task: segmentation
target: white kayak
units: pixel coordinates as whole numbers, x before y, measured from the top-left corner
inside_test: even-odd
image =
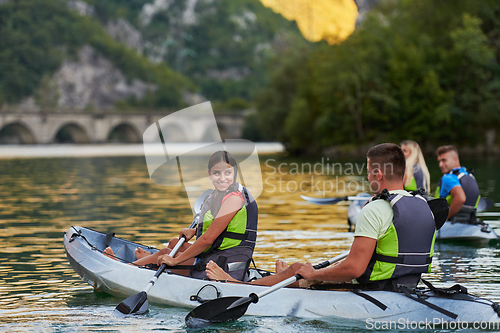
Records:
[[[436,234],[436,240],[452,240],[461,241],[482,242],[486,242],[498,239],[498,237],[494,230],[486,223],[473,224],[461,223],[451,223],[450,221],[446,221]],[[356,200],[352,200],[348,208],[348,223],[351,230],[356,224],[358,216],[366,201]],[[371,196],[369,193],[359,193],[356,197],[367,197],[368,200]]]
[[[441,240],[473,241],[480,242],[494,240],[498,239],[498,237],[493,229],[486,223],[471,224],[461,223],[452,223],[447,221],[438,232],[436,239]],[[333,204],[344,201],[350,201],[347,213],[348,219],[349,231],[354,231],[360,211],[372,195],[368,193],[360,193],[354,196],[331,198],[315,198],[302,195],[301,197],[305,200],[314,204],[322,205]],[[478,207],[478,211],[482,211],[490,208],[492,205],[491,199],[487,198],[481,198],[480,204]]]
[[[297,288],[282,288],[274,292],[271,296],[263,297],[255,304],[250,304],[246,314],[260,316],[291,316],[307,318],[331,317],[359,321],[391,321],[406,320],[410,321],[469,322],[481,321],[488,322],[499,322],[500,306],[489,300],[462,293],[453,296],[439,297],[429,290],[421,292],[425,300],[448,313],[441,312],[406,296],[402,293],[383,291],[363,291],[363,296],[349,291],[301,289]],[[72,227],[64,234],[64,244],[70,264],[83,279],[95,288],[109,294],[124,298],[141,292],[155,274],[154,270],[141,268],[106,257],[101,253],[105,246],[106,235],[84,227]],[[260,294],[271,287],[210,281],[190,278],[167,272],[160,276],[148,293],[148,302],[186,308],[194,308],[200,305],[200,298],[208,299],[227,296],[247,296],[251,293]],[[109,243],[118,257],[128,261],[135,260],[134,249],[139,246],[150,251],[158,251],[139,244],[113,237]],[[280,306],[275,306],[278,299]]]

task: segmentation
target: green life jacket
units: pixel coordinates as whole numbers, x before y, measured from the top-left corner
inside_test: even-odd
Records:
[[[223,250],[234,247],[239,246],[245,238],[244,236],[246,231],[247,223],[247,210],[244,205],[235,215],[230,222],[225,232],[221,243],[216,249]],[[203,219],[202,234],[206,232],[212,223],[215,217],[212,214],[210,210],[206,212],[206,213]],[[210,248],[204,251],[207,252],[211,249]]]
[[[407,191],[416,191],[417,189],[417,184],[414,176],[413,176],[409,184],[404,186],[404,189]]]
[[[226,229],[220,234],[209,248],[196,257],[196,263],[190,272],[188,276],[205,280],[206,276],[205,268],[207,263],[211,260],[217,263],[220,267],[234,278],[243,281],[246,279],[246,272],[251,260],[255,246],[257,234],[258,214],[258,208],[255,200],[247,189],[240,184],[236,183],[227,193],[228,194],[236,190],[241,193],[245,201],[244,205],[234,216],[229,223]],[[214,218],[210,208],[213,197],[209,197],[204,204],[200,213],[203,219],[198,225],[196,234],[197,238],[207,231],[210,226],[213,222]]]
[[[254,250],[257,233],[257,206],[255,201],[246,188],[237,182],[234,187],[241,193],[245,202],[243,206],[234,216],[229,223],[227,227],[218,237],[214,242],[211,247],[204,251],[205,254],[217,250],[224,250],[240,246],[248,247]],[[196,237],[199,237],[206,232],[214,220],[215,218],[210,209],[212,197],[209,197],[204,205],[204,206],[208,207],[206,210],[202,208],[201,215],[204,219],[198,225]]]
[[[410,191],[416,191],[420,188],[424,188],[425,191],[427,189],[426,188],[424,184],[424,175],[422,170],[418,164],[413,165],[413,175],[411,179],[409,184],[404,187],[405,190]]]

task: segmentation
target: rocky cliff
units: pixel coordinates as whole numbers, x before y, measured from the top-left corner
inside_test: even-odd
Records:
[[[184,1],[162,0],[145,0],[140,4],[113,0],[87,1],[69,0],[66,6],[74,17],[69,21],[80,21],[87,31],[81,31],[86,38],[76,35],[68,38],[81,44],[72,52],[61,42],[54,44],[54,52],[63,57],[54,57],[51,63],[60,62],[58,69],[36,69],[36,65],[27,64],[27,71],[38,71],[30,85],[36,84],[30,95],[13,98],[9,92],[2,92],[0,83],[0,102],[2,110],[36,111],[43,109],[76,110],[89,110],[115,107],[119,103],[139,107],[146,95],[151,99],[146,105],[177,108],[208,99],[222,102],[237,98],[250,101],[257,89],[262,87],[268,79],[268,61],[279,54],[282,49],[307,45],[294,23],[289,21],[265,7],[257,0],[247,0],[235,2],[231,0],[188,0]],[[48,12],[41,20],[54,19],[49,13],[62,2],[54,0],[28,1],[33,8],[30,12],[44,10]],[[121,55],[126,52],[108,42],[99,29],[129,50],[137,55],[126,59]],[[29,11],[19,4],[0,0],[10,11],[6,16],[26,10],[20,16]],[[36,50],[36,37],[29,46]],[[195,84],[188,84],[182,77],[186,77]],[[31,22],[37,21],[36,14],[32,14]],[[65,15],[62,9],[58,7],[59,15]],[[5,86],[11,86],[7,78]]]

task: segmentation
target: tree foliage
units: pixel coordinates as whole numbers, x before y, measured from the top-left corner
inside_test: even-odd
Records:
[[[119,17],[123,17],[133,24],[140,32],[144,40],[144,54],[156,61],[165,63],[171,68],[191,79],[197,85],[199,93],[208,99],[221,105],[235,98],[241,98],[251,103],[257,91],[269,82],[269,72],[267,64],[285,43],[294,46],[309,44],[302,36],[295,23],[287,20],[269,8],[264,7],[259,0],[249,0],[175,1],[166,2],[144,20],[144,4],[154,4],[149,0],[85,0],[94,6],[97,18],[104,24]]]
[[[131,79],[140,79],[158,86],[157,92],[150,95],[144,101],[137,101],[137,105],[146,105],[150,107],[178,107],[182,104],[181,91],[189,87],[194,87],[185,77],[173,71],[165,64],[155,65],[120,43],[115,42],[104,30],[99,22],[90,18],[82,16],[68,9],[67,2],[62,0],[12,0],[0,6],[0,105],[4,102],[13,103],[32,95],[61,65],[64,59],[76,59],[77,51],[87,43],[112,62]]]
[[[292,57],[276,70],[272,83],[262,93],[259,113],[264,119],[261,128],[266,140],[282,140],[290,142],[292,150],[313,152],[331,145],[370,143],[385,141],[398,142],[403,139],[412,139],[424,144],[456,143],[474,145],[485,141],[484,132],[498,127],[500,123],[500,68],[498,64],[500,47],[500,1],[460,1],[402,0],[394,2],[380,2],[379,7],[368,14],[363,22],[349,38],[341,44],[333,46],[322,44],[308,51],[299,58]]]

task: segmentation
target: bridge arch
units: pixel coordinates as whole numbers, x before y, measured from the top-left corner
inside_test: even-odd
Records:
[[[53,143],[70,143],[83,144],[90,143],[89,138],[83,127],[75,123],[67,123],[62,126],[57,132],[54,138]]]
[[[35,144],[36,142],[33,134],[29,127],[21,122],[13,122],[3,127],[0,131],[0,144]]]
[[[141,138],[138,133],[135,127],[129,124],[125,123],[120,123],[111,129],[107,137],[107,141],[113,143],[141,143]]]

